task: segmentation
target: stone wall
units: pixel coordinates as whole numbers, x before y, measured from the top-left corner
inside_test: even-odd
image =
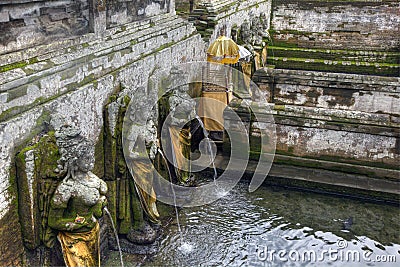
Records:
[[[135,21],[143,19],[156,15],[164,13],[173,12],[173,1],[167,0],[138,0],[140,1],[128,0],[123,1],[117,0],[106,0],[107,14],[107,27],[111,27],[116,26]]]
[[[168,0],[146,0],[138,1],[128,0],[124,1],[116,0],[57,0],[53,1],[45,0],[37,0],[33,1],[21,0],[14,1],[10,0],[0,1],[0,30],[2,34],[0,36],[0,54],[2,54],[44,43],[48,44],[54,41],[83,35],[90,32],[100,34],[104,34],[104,29],[113,27],[163,14],[169,13],[174,14],[174,1]]]
[[[176,13],[182,17],[188,18],[189,14],[196,8],[197,8],[201,1],[202,0],[177,0],[175,1]]]
[[[54,1],[44,0],[28,1],[24,0],[12,1],[10,0],[0,1],[0,54],[32,46],[37,44],[84,34],[90,32],[90,16],[89,12],[90,0],[72,0],[64,1],[58,0]]]
[[[308,0],[274,0],[273,7],[272,27],[274,39],[276,43],[287,43],[307,48],[315,47],[333,49],[371,50],[388,51],[399,51],[400,43],[398,36],[400,35],[400,5],[398,1],[388,0],[353,0],[349,1],[339,0],[330,1]]]
[[[190,17],[202,36],[198,34],[192,25],[174,15],[174,1],[151,0],[145,1],[103,1],[81,0],[49,1],[5,0],[0,3],[0,239],[0,263],[7,266],[29,264],[27,251],[24,247],[18,213],[20,203],[17,192],[19,188],[14,159],[16,154],[47,127],[50,116],[56,114],[64,116],[67,122],[80,127],[87,138],[97,141],[95,174],[103,178],[107,175],[104,157],[104,110],[105,104],[134,97],[137,88],[147,88],[148,78],[156,71],[169,68],[177,63],[205,59],[206,43],[221,34],[231,35],[232,29],[240,27],[244,23],[265,14],[269,26],[271,3],[274,11],[272,25],[275,41],[288,46],[323,47],[327,48],[336,47],[352,49],[398,50],[399,5],[394,1],[325,1],[300,0],[280,1],[261,0],[235,1],[215,1],[201,4]],[[255,75],[254,80],[274,104],[273,110],[278,136],[276,164],[316,168],[321,170],[363,174],[367,178],[365,187],[384,185],[387,192],[395,193],[399,174],[396,169],[399,159],[399,78],[303,71],[263,69]],[[252,123],[252,141],[259,137],[258,123]],[[335,184],[340,180],[332,175],[325,182]],[[390,55],[390,61],[397,60],[396,55]],[[254,156],[260,151],[252,151]]]
[[[275,163],[283,165],[277,173],[284,177],[295,179],[311,179],[309,174],[297,171],[296,175],[285,172],[293,166],[339,172],[329,174],[329,179],[323,177],[324,174],[312,176],[316,180],[323,183],[344,185],[348,187],[398,194],[399,175],[398,164],[400,157],[399,149],[400,141],[399,137],[400,119],[400,78],[362,75],[293,70],[288,70],[264,68],[257,71],[253,79],[264,93],[268,101],[272,105],[275,122],[277,142]],[[251,139],[254,143],[259,138],[260,132],[257,122],[252,122]],[[342,173],[362,175],[364,177],[350,178],[341,178]],[[253,150],[253,155],[257,159],[259,151]]]
[[[399,106],[400,91],[399,78],[337,73],[287,70],[273,69],[266,68],[255,74],[254,80],[258,82],[262,89],[267,91],[269,95],[269,101],[279,105],[291,105],[339,110],[360,112],[384,118],[388,122],[399,123],[400,105]]]
[[[202,2],[190,15],[189,20],[194,22],[197,29],[202,35],[203,39],[211,42],[221,35],[231,37],[232,29],[238,29],[245,22],[251,22],[253,19],[258,18],[262,15],[266,17],[266,21],[269,26],[269,21],[271,10],[271,0],[259,0],[237,1],[232,0],[226,1],[218,0],[220,1]]]
[[[26,203],[18,203],[16,177],[13,173],[13,160],[16,153],[45,128],[50,115],[58,114],[65,117],[67,123],[71,123],[81,128],[85,136],[102,143],[103,114],[104,106],[112,94],[133,96],[137,88],[146,87],[148,76],[157,69],[168,69],[177,63],[205,59],[203,42],[193,26],[173,15],[168,13],[156,15],[134,22],[104,30],[101,34],[91,33],[74,38],[62,39],[23,50],[0,55],[0,138],[1,142],[0,155],[0,232],[0,264],[5,265],[20,265],[26,256],[23,249],[18,218],[15,213],[18,206]],[[101,156],[96,159],[96,174],[103,178],[104,168]],[[105,29],[105,19],[99,19],[96,23],[104,23],[97,29]],[[97,150],[98,155],[104,154],[101,144]],[[10,240],[11,244],[2,240]]]

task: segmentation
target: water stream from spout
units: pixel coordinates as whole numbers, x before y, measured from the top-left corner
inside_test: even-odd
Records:
[[[175,213],[177,224],[180,240],[181,245],[180,248],[182,251],[187,252],[191,252],[193,246],[188,243],[184,242],[181,228],[179,218],[178,207],[177,209],[176,194],[173,185],[172,181],[170,181],[171,190],[173,194],[174,203]],[[158,148],[158,151],[164,160],[167,168],[170,179],[172,178],[172,173],[168,164],[168,162],[160,148]]]
[[[172,181],[170,181],[171,190],[173,194],[174,204],[176,217],[178,229],[181,241],[182,243],[182,233],[179,220],[179,216],[177,206],[176,200],[176,196],[175,191],[173,187]],[[158,147],[158,151],[163,158],[165,162],[168,172],[170,179],[172,178],[172,174],[169,167],[168,162],[165,157],[161,149],[159,148]]]
[[[114,224],[112,216],[107,208],[108,207],[104,207],[104,210],[108,216],[111,222],[112,227],[113,229],[117,244],[119,250],[119,254],[120,258],[121,267],[124,267],[123,256],[122,258],[122,253],[119,240],[117,231]]]
[[[206,130],[203,122],[199,116],[197,115],[196,114],[196,119],[197,119],[202,129],[203,133],[203,134],[207,140],[208,150],[209,148],[210,161],[211,161],[214,172],[213,179],[215,184],[217,185],[216,180],[217,176],[218,176],[214,161],[213,157],[212,156],[212,149],[211,145],[208,131]]]
[[[170,181],[171,191],[173,195],[175,212],[178,230],[180,241],[180,245],[179,250],[180,250],[184,253],[190,253],[193,249],[193,245],[190,244],[186,242],[184,242],[182,231],[179,219],[179,214],[177,206],[176,195],[175,189],[174,189],[172,181]],[[196,119],[198,120],[201,127],[204,135],[207,140],[208,153],[210,157],[210,159],[214,172],[213,179],[217,189],[218,189],[218,185],[216,181],[216,180],[218,176],[214,161],[212,150],[211,142],[208,131],[205,128],[203,123],[198,115],[196,115]],[[165,156],[160,148],[157,148],[165,163],[168,171],[169,177],[172,178],[172,173],[169,165],[167,160]],[[175,155],[173,155],[174,159],[175,159]]]

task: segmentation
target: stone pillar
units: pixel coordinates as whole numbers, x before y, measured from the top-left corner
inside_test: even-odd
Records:
[[[175,4],[175,0],[169,0],[169,8],[168,12],[172,15],[176,15]]]
[[[92,32],[94,32],[97,37],[101,37],[105,34],[106,28],[106,1],[108,0],[91,0],[89,1],[90,7],[90,27]]]

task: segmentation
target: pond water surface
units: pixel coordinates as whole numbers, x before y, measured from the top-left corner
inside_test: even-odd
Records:
[[[400,211],[398,207],[339,197],[279,188],[263,187],[252,193],[248,193],[248,184],[240,183],[228,194],[210,205],[180,209],[179,218],[182,230],[183,240],[181,240],[176,222],[168,227],[158,242],[159,251],[153,255],[147,256],[142,265],[147,266],[303,266],[307,265],[328,266],[398,266],[400,259]],[[136,262],[126,262],[126,266],[136,265]]]

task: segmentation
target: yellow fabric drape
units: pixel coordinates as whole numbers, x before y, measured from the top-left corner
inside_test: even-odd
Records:
[[[252,66],[251,62],[242,62],[241,65],[242,70],[246,87],[249,91],[250,94],[250,88],[251,72]]]
[[[232,98],[232,92],[226,93],[228,92],[209,92],[203,91],[202,95],[204,99],[201,99],[199,107],[199,116],[202,117],[204,125],[207,131],[223,131],[224,127],[223,122],[224,124],[223,115],[224,109],[226,108],[227,104]],[[217,101],[207,101],[206,98],[211,98]]]
[[[255,65],[255,69],[257,70],[261,68],[262,67],[261,62],[261,57],[260,53],[256,52],[255,53],[254,59]]]
[[[230,38],[224,36],[220,36],[210,45],[207,51],[207,61],[210,62],[214,62],[222,64],[234,64],[238,62],[240,56],[239,53],[239,48],[237,44]]]
[[[189,164],[188,160],[190,157],[190,130],[185,128],[181,129],[178,127],[170,126],[169,130],[173,152],[174,160],[176,165],[179,170],[176,171],[177,178],[180,182],[185,183],[188,179],[190,174],[190,165],[186,165],[184,169],[184,164]],[[182,170],[187,169],[188,171]]]
[[[267,64],[267,46],[264,46],[263,48],[261,58],[262,56],[262,65],[264,68]]]
[[[90,231],[81,233],[63,232],[59,232],[58,239],[61,245],[63,251],[63,255],[65,263],[68,267],[83,266],[100,266],[100,237],[99,233],[100,227],[98,221],[94,228]]]
[[[159,215],[156,204],[156,195],[152,186],[153,180],[153,166],[149,166],[146,162],[139,160],[133,160],[133,167],[135,178],[135,187],[140,199],[141,205],[145,213],[148,217],[153,223],[159,223]]]

